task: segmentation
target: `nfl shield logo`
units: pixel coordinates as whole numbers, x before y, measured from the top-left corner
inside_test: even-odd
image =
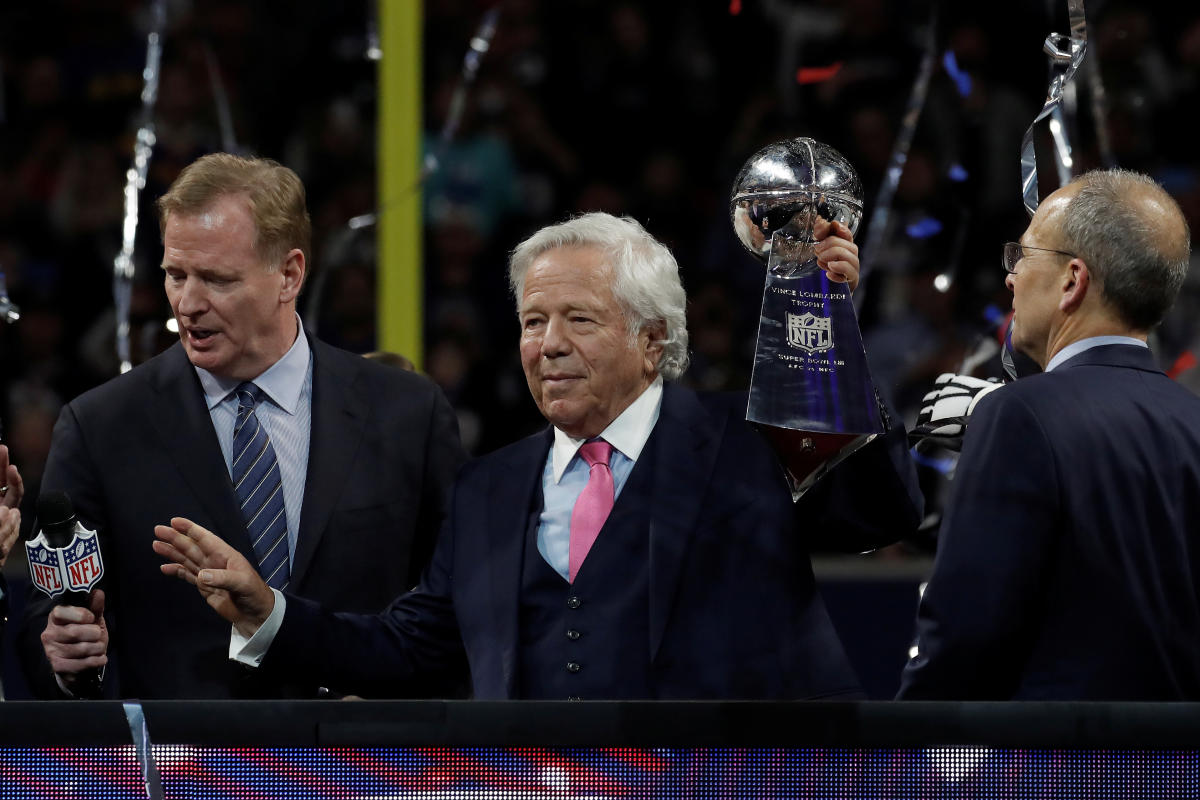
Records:
[[[103,567],[97,537],[94,532],[86,532],[79,528],[72,543],[62,549],[63,570],[68,588],[73,591],[88,591],[99,581],[103,574]]]
[[[788,343],[808,353],[822,352],[833,348],[831,321],[828,317],[818,317],[811,313],[796,315],[788,313],[787,318]]]
[[[26,542],[27,556],[32,582],[41,591],[52,598],[66,591],[61,576],[59,562],[59,552],[46,544],[43,536],[40,535],[34,539]]]

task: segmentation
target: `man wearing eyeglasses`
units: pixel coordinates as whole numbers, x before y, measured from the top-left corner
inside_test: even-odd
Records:
[[[1047,197],[1019,241],[1004,246],[1005,283],[1013,292],[1012,344],[1045,370],[989,393],[973,412],[955,477],[955,490],[942,524],[934,570],[919,607],[917,653],[903,672],[901,699],[1133,700],[1200,700],[1200,399],[1160,372],[1145,342],[1173,302],[1186,274],[1190,247],[1188,226],[1177,204],[1152,180],[1136,173],[1112,170],[1088,173]]]

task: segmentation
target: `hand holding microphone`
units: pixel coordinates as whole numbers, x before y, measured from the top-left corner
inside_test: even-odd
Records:
[[[45,492],[38,499],[38,519],[41,530],[37,537],[26,543],[31,579],[35,586],[56,601],[41,637],[46,656],[64,689],[80,699],[100,697],[101,669],[107,662],[108,631],[104,619],[104,593],[95,588],[104,574],[97,535],[78,524],[70,499],[64,492]]]

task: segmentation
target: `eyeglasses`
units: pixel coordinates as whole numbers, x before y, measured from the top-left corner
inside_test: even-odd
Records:
[[[1068,256],[1073,258],[1077,255],[1066,251],[1043,248],[1025,246],[1018,242],[1006,242],[1003,247],[1002,265],[1006,271],[1011,274],[1017,274],[1016,263],[1026,256],[1024,251],[1035,251],[1050,252]]]

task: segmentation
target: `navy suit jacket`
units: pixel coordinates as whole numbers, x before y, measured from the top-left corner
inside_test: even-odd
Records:
[[[905,669],[899,696],[917,699],[1136,700],[1200,700],[1200,400],[1157,370],[1148,349],[1112,344],[1087,350],[1048,373],[1026,377],[985,397],[973,413],[955,477],[955,490],[943,523],[934,570],[919,608],[918,654]]]
[[[254,557],[199,380],[180,343],[142,365],[65,405],[56,426],[42,488],[68,492],[81,523],[100,532],[106,571],[103,583],[110,634],[110,674],[106,676],[106,695],[147,698],[189,698],[310,694],[316,687],[270,685],[246,678],[227,660],[231,626],[215,615],[191,585],[160,574],[161,558],[152,551],[153,527],[182,515],[218,533],[254,563]],[[336,608],[375,612],[415,585],[432,552],[452,478],[463,460],[454,413],[437,387],[423,377],[333,348],[309,337],[314,361],[309,461],[291,582],[292,590]],[[23,645],[25,668],[38,695],[54,696],[54,683],[39,640],[49,604],[38,592],[26,621]]]
[[[646,447],[654,448],[653,505],[649,510],[649,570],[648,641],[610,641],[611,648],[645,647],[656,698],[812,698],[855,694],[860,690],[814,584],[808,552],[817,534],[842,542],[892,541],[914,530],[920,518],[921,501],[901,429],[861,449],[794,505],[781,468],[765,439],[745,421],[746,395],[699,395],[679,386],[666,385],[659,419]],[[433,562],[418,590],[397,600],[385,613],[376,616],[329,614],[311,603],[289,597],[284,622],[262,665],[267,671],[280,665],[311,670],[309,677],[358,693],[385,693],[395,681],[433,669],[465,646],[476,698],[503,699],[519,697],[519,602],[522,562],[532,512],[540,507],[541,477],[553,434],[549,429],[471,463],[461,472]],[[611,675],[611,699],[629,697],[620,675]]]

